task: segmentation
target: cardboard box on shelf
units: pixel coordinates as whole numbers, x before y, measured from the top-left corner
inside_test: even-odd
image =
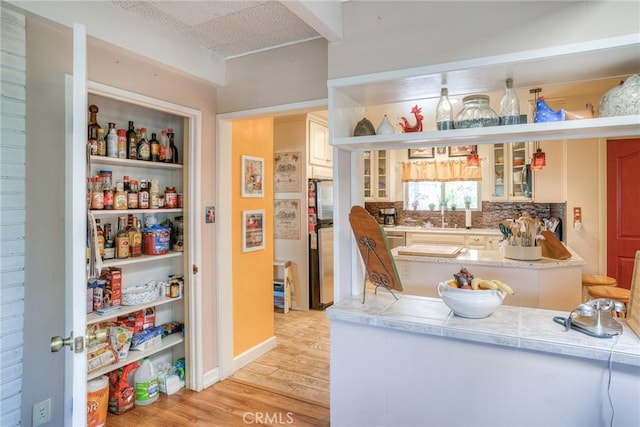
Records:
[[[122,272],[121,268],[115,267],[102,268],[100,279],[105,280],[104,299],[104,307],[115,306],[120,306],[122,298]]]

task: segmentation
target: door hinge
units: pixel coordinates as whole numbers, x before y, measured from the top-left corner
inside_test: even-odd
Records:
[[[192,272],[194,275],[198,273],[199,270],[197,265],[193,264],[192,267]]]

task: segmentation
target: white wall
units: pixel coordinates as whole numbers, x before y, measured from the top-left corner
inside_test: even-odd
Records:
[[[242,111],[265,107],[317,100],[327,98],[327,43],[323,38],[311,41],[297,44],[236,58],[227,62],[226,81],[225,87],[219,89],[217,109],[219,113],[225,113]]]

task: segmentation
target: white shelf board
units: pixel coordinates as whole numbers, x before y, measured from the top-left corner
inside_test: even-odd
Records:
[[[461,96],[472,93],[482,93],[503,90],[506,77],[512,77],[516,88],[538,87],[589,81],[622,76],[638,73],[640,69],[640,32],[629,35],[493,56],[477,58],[433,65],[329,80],[328,87],[339,91],[356,103],[362,105],[378,105],[439,97],[441,87],[446,86],[449,90],[449,96]]]
[[[171,258],[183,256],[184,252],[168,252],[170,253],[159,255],[142,255],[138,257],[132,257],[124,259],[117,259],[105,261],[103,263],[103,268],[118,266],[130,265],[135,264],[147,262],[152,262],[166,259]]]
[[[131,306],[121,305],[119,310],[114,311],[104,315],[100,315],[94,312],[87,315],[87,325],[109,321],[118,317],[151,307],[158,306],[177,301],[182,299],[182,297],[171,298],[171,297],[162,296],[156,300],[148,303],[135,305]]]
[[[183,165],[179,164],[159,162],[125,159],[116,158],[101,156],[91,155],[90,160],[91,164],[98,165],[105,165],[129,167],[168,170],[178,170],[183,169]]]
[[[144,351],[130,350],[126,358],[120,360],[115,364],[113,364],[102,367],[95,371],[87,375],[87,380],[91,380],[128,364],[142,359],[147,356],[161,352],[183,342],[184,340],[182,333],[176,333],[163,338],[160,345]]]
[[[92,209],[91,212],[94,216],[121,215],[133,214],[156,213],[182,213],[184,209],[180,208],[164,208],[160,209],[125,209],[121,210],[111,209],[96,210]]]
[[[470,144],[491,144],[500,143],[590,138],[601,137],[619,137],[640,135],[640,115],[624,116],[540,123],[532,123],[519,125],[486,127],[410,133],[398,133],[391,135],[381,135],[335,138],[332,145],[349,151],[368,150],[376,150],[452,146]]]

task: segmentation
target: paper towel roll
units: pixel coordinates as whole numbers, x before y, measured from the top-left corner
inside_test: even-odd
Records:
[[[465,226],[468,230],[469,229],[472,227],[472,220],[471,211],[470,209],[466,209],[465,214]]]

